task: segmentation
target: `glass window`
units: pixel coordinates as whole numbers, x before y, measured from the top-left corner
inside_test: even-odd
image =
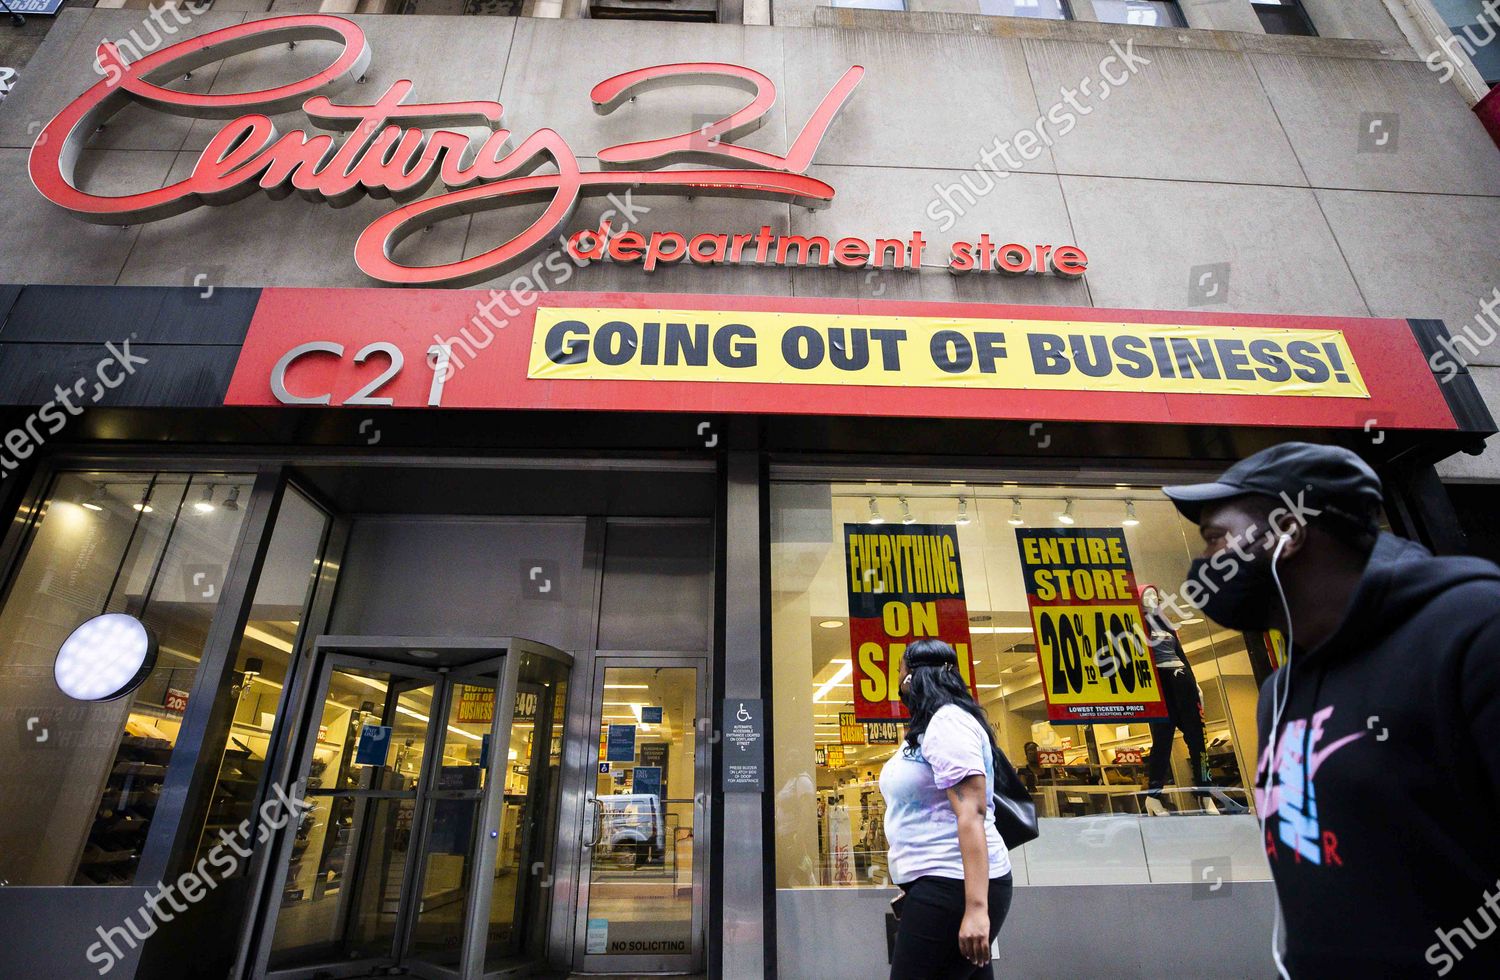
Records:
[[[1051,884],[1189,881],[1193,860],[1226,857],[1238,878],[1263,878],[1266,871],[1245,785],[1253,766],[1258,681],[1270,671],[1264,639],[1222,629],[1196,615],[1170,620],[1172,636],[1142,636],[1141,593],[1151,586],[1174,595],[1201,546],[1195,527],[1181,518],[1156,487],[778,483],[772,489],[773,686],[778,887],[872,887],[888,881],[879,772],[905,733],[892,681],[906,638],[967,631],[969,681],[1004,750],[1022,773],[1047,825],[1041,838],[1015,854],[1017,883]],[[1092,671],[1115,707],[1091,724],[1067,720],[1088,715],[1066,678]],[[1068,556],[1051,553],[1066,537],[1092,543],[1081,570],[1067,572]],[[912,555],[910,591],[890,576],[894,555]],[[943,591],[931,602],[906,602],[899,592]],[[1156,815],[1194,814],[1213,820],[1153,820]],[[1166,718],[1136,707],[1164,700]],[[926,539],[908,548],[898,537]]]
[[[1433,0],[1434,6],[1452,33],[1452,51],[1460,50],[1467,54],[1490,85],[1500,84],[1500,44],[1496,41],[1500,33],[1500,8],[1486,5],[1486,0]]]
[[[1178,3],[1161,0],[1093,0],[1094,10],[1099,22],[1143,26],[1170,27],[1187,27],[1186,22],[1182,15]]]
[[[132,881],[155,810],[243,518],[240,504],[253,482],[249,474],[201,474],[73,472],[56,477],[0,612],[0,707],[22,727],[21,737],[0,740],[0,879],[21,885],[127,884]],[[103,613],[127,613],[141,620],[159,643],[154,667],[135,690],[106,703],[75,701],[60,692],[52,669],[60,646],[80,624]]]
[[[1022,17],[1042,19],[1067,20],[1073,19],[1067,0],[980,0],[980,13],[985,15]]]
[[[1255,0],[1253,7],[1266,33],[1271,34],[1310,36],[1317,35],[1299,0]]]
[[[328,517],[297,491],[289,488],[284,494],[236,656],[231,693],[235,706],[231,725],[220,751],[218,772],[205,824],[199,836],[198,858],[202,858],[221,841],[220,831],[233,833],[251,813],[261,783],[268,746],[277,717],[299,629],[317,579]],[[211,754],[206,765],[213,765]]]
[[[831,6],[839,7],[902,11],[906,10],[905,0],[832,0]]]

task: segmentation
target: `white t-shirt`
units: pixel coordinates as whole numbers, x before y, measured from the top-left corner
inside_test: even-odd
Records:
[[[886,805],[884,823],[892,882],[904,885],[926,875],[963,880],[964,870],[957,829],[957,817],[947,796],[947,790],[972,775],[984,775],[988,802],[985,823],[989,860],[989,879],[1001,877],[1011,870],[1008,852],[995,826],[993,803],[994,778],[992,749],[988,735],[978,720],[958,706],[946,705],[935,713],[920,740],[918,750],[909,757],[903,743],[882,768],[879,783]]]

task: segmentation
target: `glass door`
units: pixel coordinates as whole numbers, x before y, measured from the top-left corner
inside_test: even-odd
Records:
[[[495,709],[499,696],[502,660],[498,659],[450,672],[445,684],[444,724],[438,736],[439,752],[433,755],[435,774],[426,796],[420,843],[414,850],[419,866],[405,965],[417,976],[437,978],[461,975],[470,917],[485,898],[476,870],[492,780],[491,755],[496,726]]]
[[[443,695],[437,673],[347,656],[325,655],[314,701],[315,731],[306,732],[299,780],[312,807],[291,832],[278,884],[279,901],[268,967],[286,975],[355,976],[396,962],[406,906],[403,900],[416,867],[409,859],[414,821],[427,771],[429,748],[438,742],[433,729],[434,701]]]
[[[703,969],[703,876],[706,856],[707,741],[699,738],[699,721],[708,719],[704,661],[691,658],[631,659],[598,661],[592,706],[598,736],[591,762],[592,789],[584,808],[580,905],[575,936],[575,968],[585,972],[689,972]]]

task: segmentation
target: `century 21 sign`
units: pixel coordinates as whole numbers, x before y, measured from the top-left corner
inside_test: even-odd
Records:
[[[645,89],[688,82],[728,84],[750,94],[748,104],[698,131],[605,147],[596,153],[604,170],[586,173],[562,135],[541,128],[512,149],[501,103],[487,100],[428,103],[407,102],[413,82],[397,80],[371,105],[336,105],[327,96],[364,75],[372,53],[363,31],[353,21],[330,15],[294,15],[247,22],[162,48],[128,64],[107,41],[97,49],[103,78],[65,108],[40,132],[29,158],[30,178],[44,197],[86,220],[103,224],[127,224],[163,219],[202,207],[229,204],[260,190],[278,198],[292,191],[339,208],[367,195],[407,202],[367,226],[354,245],[357,266],[375,280],[401,285],[477,283],[519,263],[554,240],[583,196],[622,190],[749,197],[820,207],[834,198],[832,186],[806,174],[818,145],[865,72],[859,65],[848,68],[817,106],[784,157],[729,142],[760,127],[777,96],[771,79],[749,68],[721,63],[675,63],[625,72],[597,84],[589,94],[597,112],[609,113]],[[89,137],[132,102],[171,115],[230,119],[209,142],[187,177],[156,190],[117,196],[90,194],[76,184],[76,164]],[[338,41],[340,53],[326,68],[305,78],[273,88],[230,94],[196,94],[163,87],[167,81],[234,55],[302,40]],[[477,256],[441,265],[411,267],[393,258],[400,241],[442,219],[539,200],[546,202],[544,212],[515,237]],[[318,128],[348,134],[342,138],[296,130],[281,134],[269,117],[299,108]],[[734,169],[659,170],[673,163],[727,161]],[[441,126],[483,126],[490,131],[477,148],[468,134]],[[437,179],[447,191],[422,197]],[[549,163],[557,173],[533,173]]]

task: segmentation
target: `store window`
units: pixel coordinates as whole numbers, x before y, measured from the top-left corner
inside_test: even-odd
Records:
[[[116,885],[132,883],[177,740],[178,732],[238,538],[252,481],[250,474],[69,472],[57,475],[41,509],[0,612],[0,713],[15,720],[17,730],[0,743],[0,879],[14,885]],[[112,701],[78,701],[62,693],[53,674],[59,647],[81,623],[105,613],[125,613],[138,618],[157,639],[156,663],[136,688]]]
[[[967,643],[964,671],[1003,748],[1024,775],[1044,822],[1042,838],[1013,853],[1018,884],[1060,884],[1189,881],[1194,862],[1214,858],[1240,879],[1265,877],[1246,781],[1253,768],[1258,681],[1272,669],[1265,638],[1225,630],[1197,615],[1166,616],[1170,638],[1142,610],[1142,591],[1175,594],[1202,542],[1156,487],[779,482],[772,489],[773,686],[778,887],[834,888],[888,885],[879,772],[905,733],[893,681],[906,640],[926,634]]]
[[[1271,34],[1306,36],[1316,36],[1316,31],[1301,4],[1298,0],[1256,0],[1252,5],[1266,33]]]
[[[250,817],[261,785],[268,748],[283,699],[302,621],[319,573],[329,518],[303,495],[291,488],[284,494],[236,656],[229,695],[235,704],[229,731],[218,749],[218,770],[205,824],[200,831],[197,858],[202,858],[221,841],[220,831],[236,833],[242,821]]]
[[[1037,19],[1068,20],[1072,19],[1072,13],[1066,0],[980,0],[980,13],[984,15],[1022,17]]]
[[[1182,14],[1178,3],[1167,0],[1093,0],[1093,8],[1099,22],[1140,26],[1167,27],[1187,27],[1186,21]]]

